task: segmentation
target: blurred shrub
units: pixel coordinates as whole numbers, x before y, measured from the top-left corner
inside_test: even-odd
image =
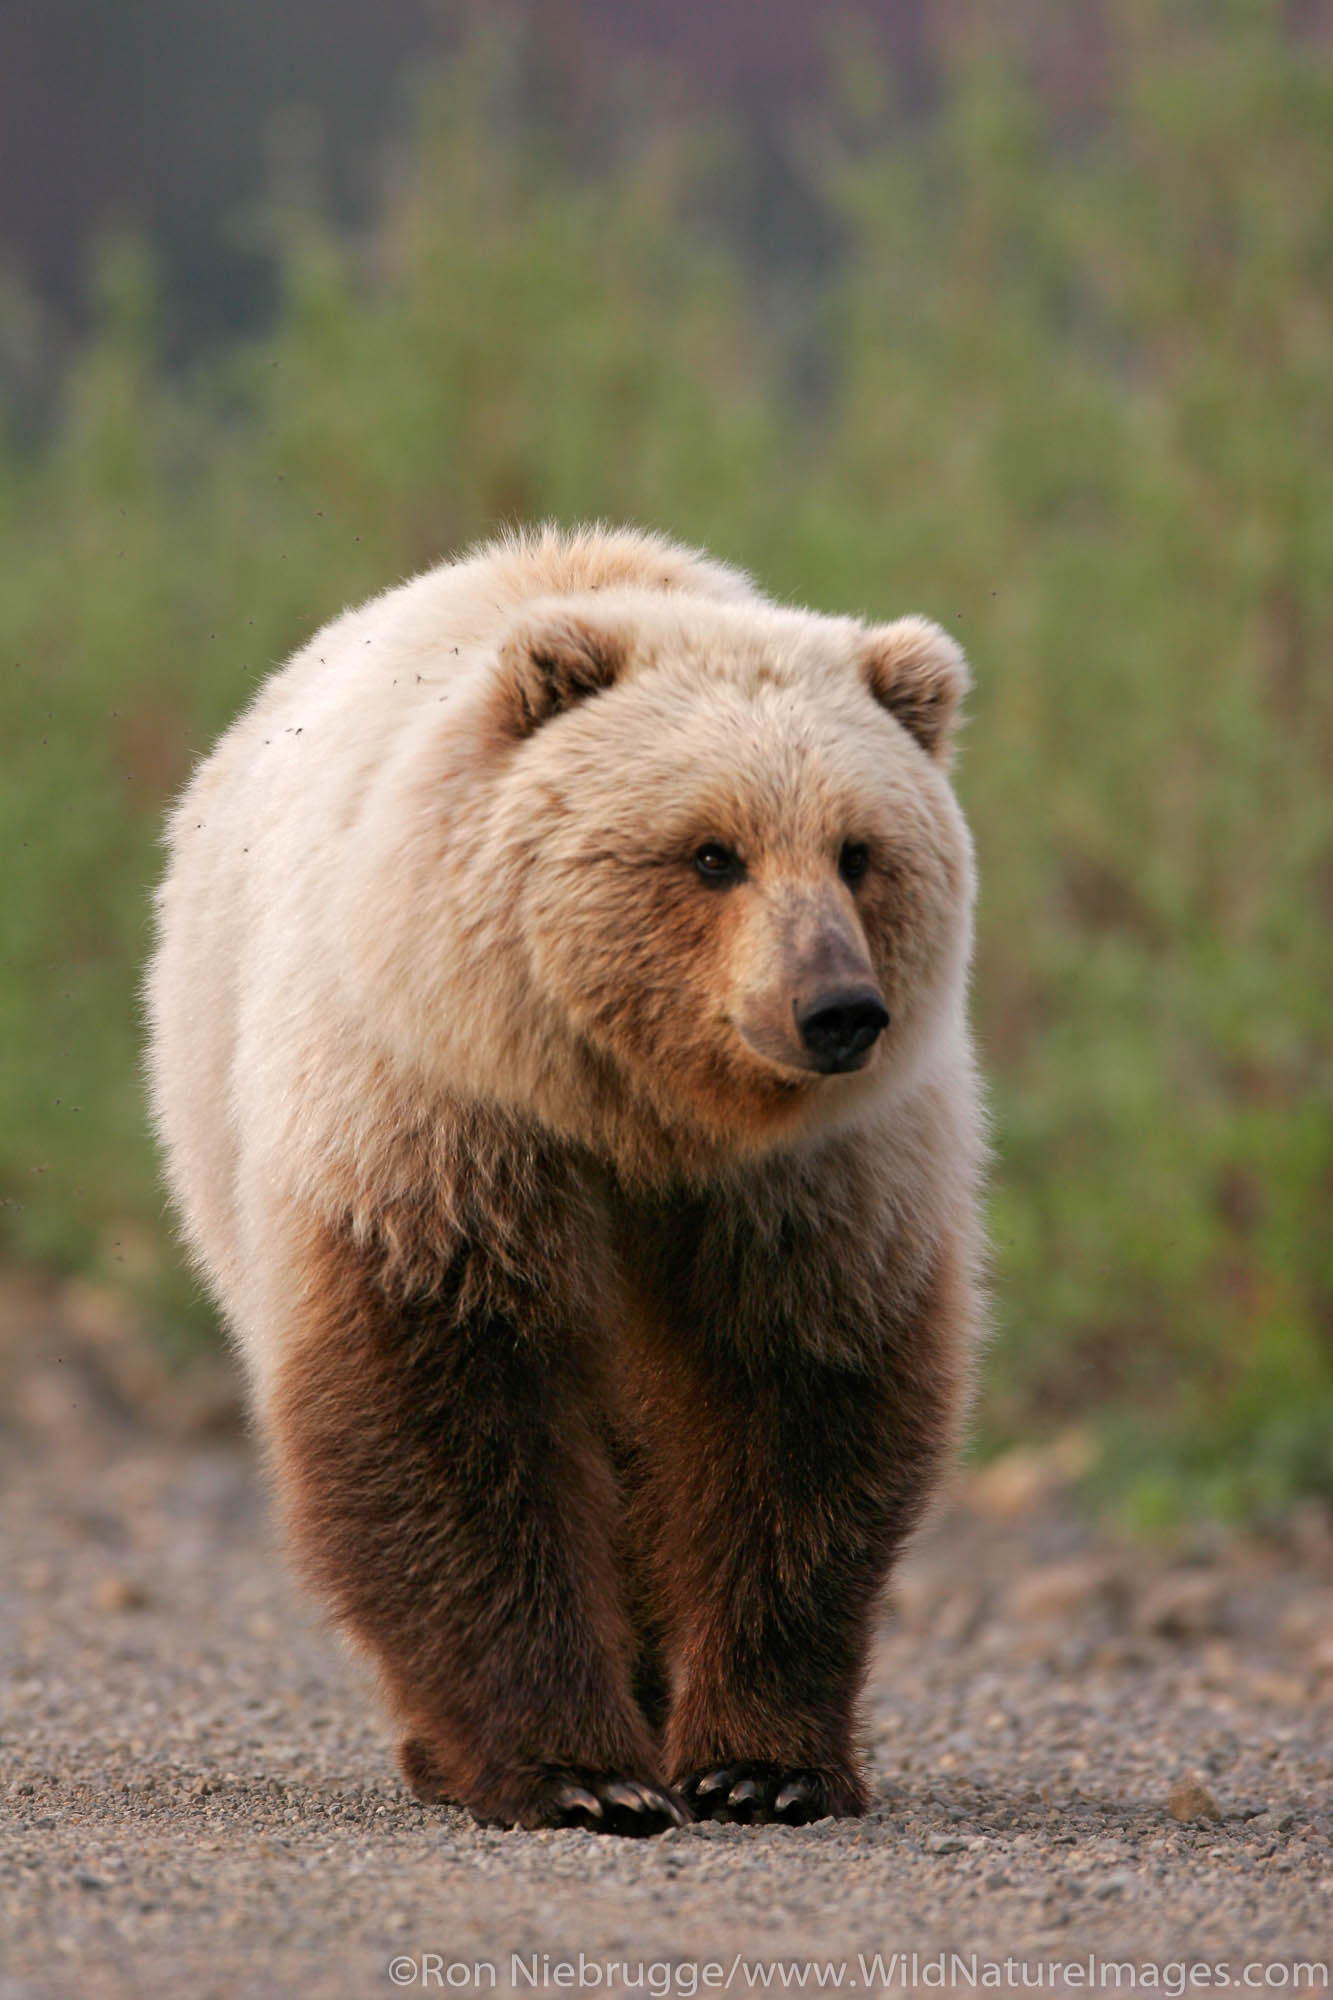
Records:
[[[977,1013],[995,1100],[998,1335],[985,1404],[992,1436],[1100,1414],[1145,1492],[1251,1511],[1333,1483],[1333,647],[1332,62],[1286,41],[1260,2],[1200,11],[1146,0],[1107,12],[1113,32],[1079,85],[1023,71],[1024,51],[1058,42],[1060,10],[1019,10],[1028,35],[959,32],[926,119],[851,52],[790,154],[830,250],[818,286],[763,267],[717,228],[746,143],[623,103],[598,156],[533,107],[523,52],[492,31],[423,93],[416,139],[371,241],[338,241],[300,191],[278,190],[264,218],[283,298],[272,336],[181,382],[162,372],[152,267],[135,244],[108,245],[98,271],[99,328],[71,365],[52,428],[35,447],[13,411],[0,467],[0,522],[8,555],[0,597],[4,984],[0,991],[0,1240],[9,1255],[119,1276],[173,1317],[191,1311],[162,1208],[136,1073],[136,1000],[162,804],[261,676],[337,609],[513,517],[636,519],[708,545],[783,595],[881,617],[918,607],[956,628],[973,654],[979,686],[960,779],[983,863]],[[8,287],[0,354],[33,345],[33,307]]]

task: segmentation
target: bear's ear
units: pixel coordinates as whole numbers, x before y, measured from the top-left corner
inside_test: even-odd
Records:
[[[859,658],[871,693],[935,760],[946,763],[959,707],[972,682],[962,649],[942,628],[921,616],[909,616],[868,630]]]
[[[528,737],[554,716],[613,685],[625,665],[630,649],[628,637],[608,626],[591,622],[573,612],[555,611],[524,622],[507,637],[500,650],[499,665],[506,726],[515,737]]]

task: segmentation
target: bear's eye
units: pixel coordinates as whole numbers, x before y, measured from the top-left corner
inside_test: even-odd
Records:
[[[841,849],[838,866],[841,877],[850,886],[854,886],[863,880],[869,865],[869,852],[865,843],[847,842]]]
[[[743,868],[738,856],[724,845],[715,841],[709,841],[702,844],[693,855],[693,863],[697,872],[705,881],[715,885],[725,885],[739,879],[743,873]]]

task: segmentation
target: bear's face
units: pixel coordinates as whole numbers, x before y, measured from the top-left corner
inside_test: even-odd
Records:
[[[971,846],[942,762],[966,674],[959,652],[940,630],[914,618],[880,629],[806,614],[712,608],[631,621],[608,602],[588,612],[534,610],[502,651],[496,697],[498,723],[511,740],[511,762],[497,798],[499,839],[532,984],[605,1090],[651,1109],[661,1126],[707,1136],[714,1146],[749,1150],[843,1120],[914,1069],[935,1032],[956,1022],[970,939]]]

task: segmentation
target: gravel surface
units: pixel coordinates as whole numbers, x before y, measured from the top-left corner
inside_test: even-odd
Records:
[[[482,1832],[457,1812],[419,1807],[400,1785],[365,1672],[323,1628],[287,1577],[225,1378],[165,1387],[97,1295],[70,1288],[58,1301],[14,1288],[0,1302],[0,1649],[0,2000],[37,1996],[353,1996],[457,1990],[499,1990],[687,1993],[826,1982],[862,1992],[948,1987],[991,1985],[1121,1989],[1086,1960],[1134,1961],[1139,1985],[1179,1994],[1185,1965],[1268,1967],[1264,1991],[1329,1990],[1289,1968],[1333,1957],[1333,1531],[1315,1508],[1270,1533],[1147,1552],[1092,1535],[1068,1499],[1081,1441],[1004,1460],[966,1480],[905,1563],[878,1643],[866,1714],[876,1801],[867,1819],[792,1829],[694,1826],[642,1844],[584,1834]],[[965,1958],[937,1975],[940,1951]]]

